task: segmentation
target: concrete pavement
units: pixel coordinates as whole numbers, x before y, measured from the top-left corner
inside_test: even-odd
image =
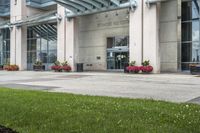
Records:
[[[94,72],[74,73],[65,73],[43,72],[31,72],[26,71],[12,72],[0,71],[0,86],[8,87],[13,88],[32,89],[37,90],[44,90],[52,92],[64,92],[76,94],[92,95],[105,96],[119,97],[138,98],[145,98],[158,100],[162,100],[174,102],[185,102],[200,103],[200,78],[199,76],[179,74],[148,74],[150,75],[139,74],[133,75],[135,74],[113,73]]]

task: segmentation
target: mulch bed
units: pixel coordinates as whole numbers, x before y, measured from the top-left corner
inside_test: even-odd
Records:
[[[0,125],[0,133],[19,133],[11,129]]]

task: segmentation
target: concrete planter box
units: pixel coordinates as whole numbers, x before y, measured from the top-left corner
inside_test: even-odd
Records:
[[[33,65],[33,70],[36,71],[45,71],[45,65]]]
[[[190,73],[193,75],[200,75],[200,65],[191,65],[190,68]]]

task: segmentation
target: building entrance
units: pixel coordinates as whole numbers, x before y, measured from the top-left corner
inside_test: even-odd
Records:
[[[56,24],[43,24],[45,25],[40,25],[29,27],[28,26],[28,30],[27,49],[27,69],[29,70],[33,70],[33,66],[36,61],[41,61],[45,67],[46,70],[50,70],[50,68],[57,59],[57,31]]]
[[[129,62],[129,52],[128,41],[128,37],[126,36],[124,37],[117,37],[107,38],[107,69],[110,70],[120,70],[124,69],[125,65]]]

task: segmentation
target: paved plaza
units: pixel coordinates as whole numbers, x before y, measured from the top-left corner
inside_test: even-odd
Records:
[[[0,86],[19,89],[43,90],[53,92],[64,92],[76,94],[90,95],[107,96],[117,97],[140,98],[145,98],[158,100],[162,100],[176,102],[185,102],[200,103],[200,76],[196,76],[187,74],[151,74],[147,75],[141,74],[136,74],[136,75],[120,73],[100,72],[95,72],[73,73],[66,73],[44,72],[32,72],[26,71],[12,72],[0,71]]]

